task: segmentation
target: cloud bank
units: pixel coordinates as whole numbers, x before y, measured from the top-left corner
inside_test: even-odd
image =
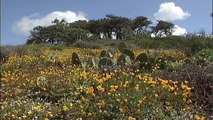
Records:
[[[177,6],[176,6],[174,2],[164,2],[166,3],[161,3],[160,6],[159,10],[154,14],[155,19],[160,20],[169,21],[178,20],[182,20],[187,18],[191,16],[191,14],[186,11],[184,11],[181,7]]]
[[[87,19],[84,13],[80,12],[77,13],[72,11],[64,11],[66,12],[59,11],[55,11],[51,13],[46,15],[47,16],[39,17],[39,14],[34,14],[29,16],[25,16],[20,20],[16,22],[15,23],[12,28],[13,32],[18,33],[22,35],[28,36],[30,34],[30,30],[37,26],[46,26],[51,25],[53,20],[57,18],[59,20],[65,19],[66,21],[70,23],[75,21],[82,20],[87,20]]]

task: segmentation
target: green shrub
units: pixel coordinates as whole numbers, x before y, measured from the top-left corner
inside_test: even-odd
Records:
[[[101,45],[99,43],[95,43],[90,41],[78,41],[74,43],[73,46],[79,48],[89,48],[96,49],[101,48]]]
[[[50,47],[50,50],[59,51],[61,51],[65,48],[61,45],[54,45]]]
[[[213,49],[203,49],[201,50],[194,55],[194,57],[195,61],[199,62],[203,62],[201,63],[206,62],[213,62]]]
[[[208,115],[212,115],[213,113],[213,109],[212,111],[213,105],[213,100],[212,102],[213,96],[213,73],[212,75],[213,68],[213,64],[209,64],[210,63],[206,64],[199,65],[195,64],[188,64],[174,71],[169,71],[164,73],[160,75],[157,76],[160,77],[164,79],[170,79],[182,81],[188,80],[189,82],[190,87],[194,88],[193,89],[192,94],[192,101],[196,110],[202,113]]]
[[[0,61],[2,62],[6,62],[8,57],[13,54],[17,54],[21,56],[22,55],[26,54],[27,53],[27,49],[25,47],[20,45],[21,46],[0,46]]]

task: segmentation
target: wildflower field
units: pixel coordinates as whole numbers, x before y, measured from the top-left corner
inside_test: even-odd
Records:
[[[53,120],[58,119],[71,120],[100,119],[109,120],[113,119],[128,120],[134,120],[149,119],[160,120],[169,119],[180,120],[191,119],[204,120],[208,118],[205,115],[195,109],[195,103],[193,99],[195,88],[191,85],[189,80],[166,79],[158,74],[175,69],[175,66],[184,66],[187,62],[187,58],[183,52],[174,50],[158,50],[160,51],[139,49],[135,50],[124,49],[125,45],[120,44],[117,50],[113,52],[109,50],[95,49],[68,48],[60,50],[55,50],[48,48],[42,48],[38,51],[22,54],[17,53],[9,55],[6,61],[1,64],[1,105],[0,118],[3,120],[29,119],[36,120]]]

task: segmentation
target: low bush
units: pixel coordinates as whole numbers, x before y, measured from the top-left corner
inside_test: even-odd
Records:
[[[178,69],[178,70],[170,72],[166,72],[160,75],[159,76],[165,79],[170,79],[183,81],[188,80],[189,82],[190,87],[194,88],[193,89],[192,94],[193,92],[192,100],[195,107],[198,111],[200,111],[205,114],[210,115],[208,116],[213,115],[213,75],[212,73],[213,69],[213,65],[212,63],[210,64],[209,63],[200,65],[194,64],[190,64],[186,65],[183,67]]]
[[[90,42],[86,41],[78,41],[76,42],[71,46],[79,48],[86,48],[84,49],[89,48],[96,49],[101,48],[101,45],[97,43]]]
[[[203,49],[199,51],[193,56],[194,60],[198,63],[213,62],[213,49]]]
[[[0,61],[2,62],[6,62],[9,56],[13,54],[15,54],[22,55],[27,53],[27,50],[22,46],[0,46],[0,57],[1,55],[0,59],[1,57]]]
[[[50,49],[51,50],[57,51],[61,51],[65,48],[61,45],[53,45],[55,46],[51,46]]]

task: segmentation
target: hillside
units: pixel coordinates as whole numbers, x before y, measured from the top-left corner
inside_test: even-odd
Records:
[[[195,119],[199,120],[204,119],[212,119],[213,112],[212,108],[213,88],[213,63],[213,43],[211,38],[199,37],[178,37],[156,38],[149,38],[141,37],[134,40],[92,40],[78,41],[69,46],[61,44],[40,44],[16,46],[1,46],[1,108],[0,117],[5,120],[10,119],[72,119],[126,119],[130,120],[141,119]]]

